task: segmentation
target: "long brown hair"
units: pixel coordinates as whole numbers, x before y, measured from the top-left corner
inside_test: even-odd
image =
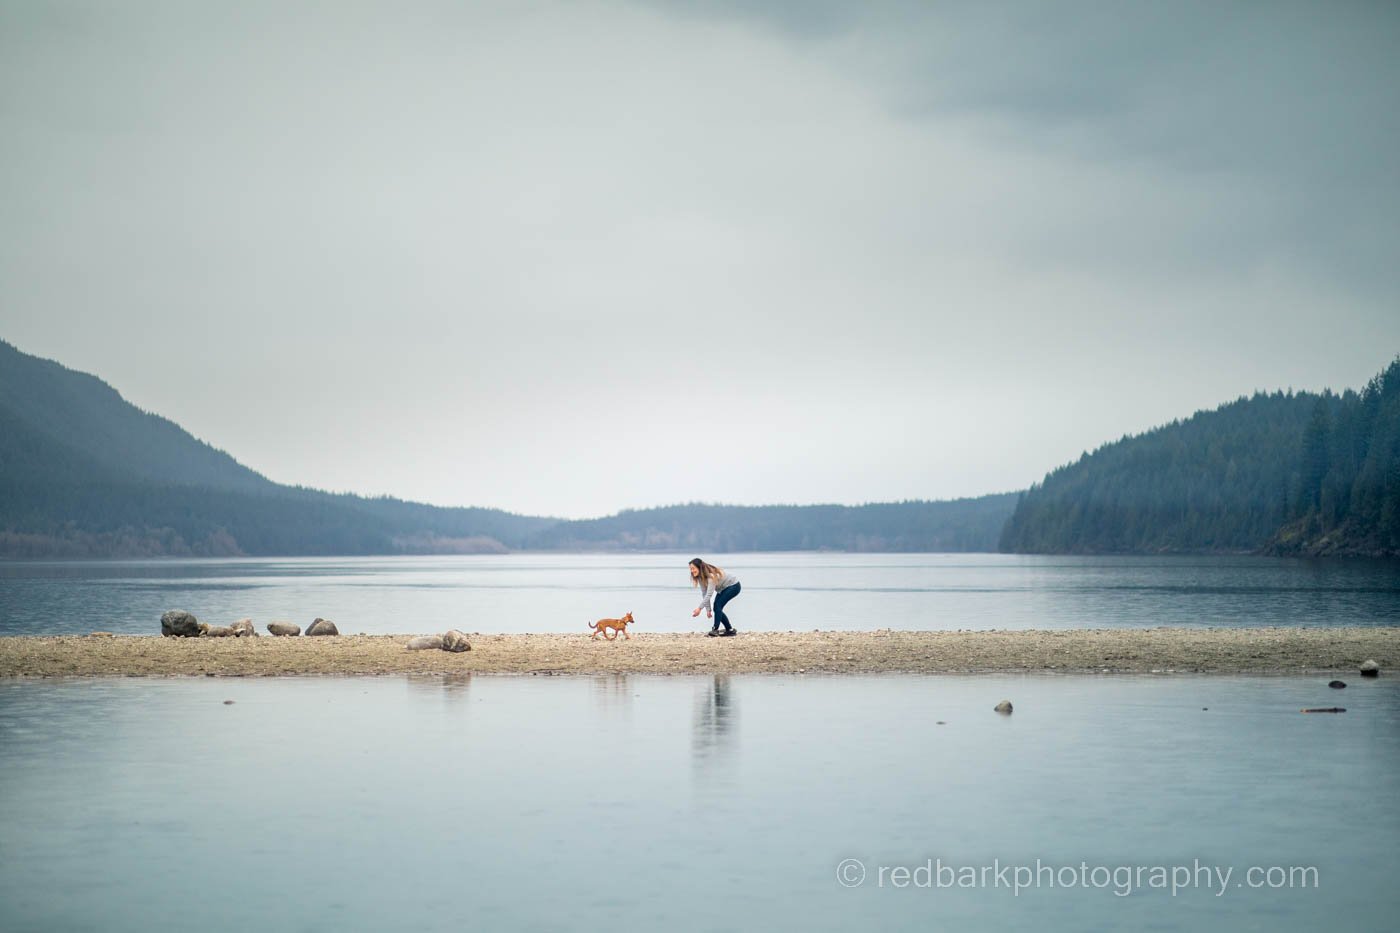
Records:
[[[699,575],[691,578],[692,586],[697,588],[703,579],[708,579],[713,582],[717,582],[724,577],[724,571],[720,568],[706,562],[697,556],[688,563],[699,570]]]

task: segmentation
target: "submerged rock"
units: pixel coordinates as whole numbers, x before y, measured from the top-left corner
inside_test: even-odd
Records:
[[[161,625],[162,635],[168,637],[197,637],[201,634],[199,622],[193,614],[179,610],[172,610],[163,614],[161,618]]]
[[[306,630],[306,636],[339,636],[338,630],[334,623],[329,620],[323,619],[318,617]]]
[[[471,650],[471,646],[465,635],[461,632],[457,630],[450,630],[441,636],[442,640],[441,646],[443,650],[451,652],[463,652]]]
[[[230,627],[233,636],[238,637],[250,637],[258,635],[251,619],[245,618],[232,623]]]
[[[1330,688],[1337,689],[1341,689],[1347,687],[1346,683],[1340,680],[1331,680],[1328,685]]]
[[[443,637],[440,635],[426,635],[424,636],[418,636],[410,640],[405,647],[409,650],[443,649]]]
[[[269,633],[275,636],[295,636],[300,635],[301,631],[300,626],[289,622],[275,622],[268,623],[266,627]]]
[[[1360,674],[1364,677],[1378,677],[1380,670],[1379,664],[1374,660],[1367,660],[1360,665]]]
[[[1003,700],[994,707],[994,711],[1007,716],[1013,712],[1013,704],[1008,700]]]

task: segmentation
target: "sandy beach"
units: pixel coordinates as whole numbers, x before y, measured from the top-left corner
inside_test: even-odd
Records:
[[[0,638],[0,677],[113,676],[254,676],[473,672],[509,674],[879,673],[888,672],[1355,673],[1361,661],[1376,659],[1384,673],[1400,662],[1400,627],[1356,628],[1153,629],[1127,630],[742,633],[739,637],[713,639],[697,634],[639,634],[612,642],[575,634],[470,634],[471,652],[407,651],[408,635],[318,637],[166,638],[159,636],[17,636]]]

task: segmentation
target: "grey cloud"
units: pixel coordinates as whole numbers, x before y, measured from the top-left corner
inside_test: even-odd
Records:
[[[877,88],[886,105],[909,120],[963,117],[994,139],[1092,164],[1142,164],[1220,191],[1222,210],[1173,249],[1156,236],[1137,250],[1138,261],[1213,265],[1272,254],[1332,277],[1338,285],[1376,299],[1400,288],[1400,264],[1394,261],[1400,229],[1400,54],[1400,5],[1375,2],[1170,2],[958,3],[665,2],[658,7],[691,15],[752,22],[836,62]]]

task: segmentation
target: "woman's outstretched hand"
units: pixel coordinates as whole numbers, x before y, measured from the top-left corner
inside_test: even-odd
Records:
[[[698,617],[698,616],[700,612],[700,608],[698,607],[692,612],[692,616],[693,618]]]

